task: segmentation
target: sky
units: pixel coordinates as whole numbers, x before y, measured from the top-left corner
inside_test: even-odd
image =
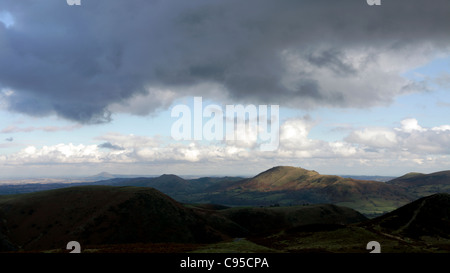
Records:
[[[68,5],[65,0],[0,0],[0,177],[85,176],[105,171],[116,174],[157,175],[167,173],[182,175],[255,175],[274,166],[297,166],[327,174],[339,174],[399,176],[409,172],[428,173],[450,169],[450,2],[446,0],[382,0],[380,5],[368,5],[365,0],[324,1],[320,0],[81,0],[81,5]],[[227,106],[255,106],[257,118],[246,116],[247,128],[235,127],[236,137],[227,138]],[[259,123],[251,122],[268,118],[267,128],[277,139],[274,150],[261,149],[266,142]],[[191,138],[176,139],[173,128],[179,132],[191,132]],[[215,139],[206,138],[205,127],[215,131]],[[193,135],[198,128],[204,132],[200,140]],[[202,101],[201,107],[195,103],[197,97]],[[194,125],[199,116],[200,128]]]

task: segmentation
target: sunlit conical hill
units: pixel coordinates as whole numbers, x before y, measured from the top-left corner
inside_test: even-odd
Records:
[[[389,185],[383,182],[351,179],[333,175],[322,175],[315,171],[306,170],[302,168],[285,166],[278,166],[261,173],[252,178],[240,181],[227,186],[224,191],[228,192],[230,196],[234,194],[235,198],[263,201],[271,201],[282,204],[315,203],[331,203],[350,207],[364,213],[381,213],[390,211],[413,200],[413,197],[403,189],[393,185]]]

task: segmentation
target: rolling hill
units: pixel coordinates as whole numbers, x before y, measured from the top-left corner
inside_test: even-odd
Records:
[[[374,239],[382,244],[382,252],[450,252],[450,194],[440,193],[418,199],[381,216],[369,219],[354,209],[333,204],[316,204],[293,206],[251,207],[232,207],[210,204],[181,204],[158,190],[148,187],[98,185],[94,186],[78,186],[24,194],[0,196],[0,251],[64,252],[67,242],[74,240],[81,242],[83,252],[154,252],[187,251],[204,252],[225,251],[260,252],[367,252],[365,244]],[[225,187],[235,187],[238,183],[232,182]],[[317,178],[322,177],[305,171]]]
[[[391,180],[385,183],[392,185],[400,187],[406,190],[411,194],[412,194],[416,197],[422,197],[433,194],[438,193],[450,193],[450,171],[441,171],[428,174],[416,173],[409,173],[397,178]]]
[[[101,185],[147,187],[154,188],[182,203],[204,203],[219,204],[227,206],[282,206],[310,204],[332,204],[349,207],[355,209],[369,217],[374,217],[393,210],[418,198],[440,192],[450,192],[450,171],[443,171],[430,174],[410,173],[386,182],[355,179],[331,175],[322,175],[315,171],[289,166],[277,166],[250,178],[234,177],[205,177],[193,179],[185,179],[172,174],[165,174],[158,177],[119,177],[94,182],[72,183],[5,185],[0,185],[0,194],[22,193],[85,185]],[[108,174],[101,174],[105,178],[115,176]]]
[[[219,204],[227,206],[270,206],[279,205],[284,206],[310,204],[322,204],[327,203],[350,207],[368,216],[373,217],[393,210],[415,199],[418,195],[410,193],[410,188],[395,184],[376,181],[352,179],[333,175],[322,175],[316,172],[297,167],[279,166],[265,171],[251,178],[233,177],[205,177],[193,179],[184,179],[178,176],[170,174],[165,174],[158,177],[127,177],[115,178],[92,182],[74,183],[45,184],[5,185],[0,186],[0,194],[21,193],[85,185],[101,185],[147,187],[154,188],[168,195],[177,201],[183,203],[206,203]]]
[[[0,196],[0,216],[4,238],[3,241],[12,243],[18,249],[27,250],[61,248],[68,242],[74,240],[78,241],[83,245],[160,242],[195,243],[208,243],[222,240],[230,234],[236,233],[241,234],[243,229],[224,218],[210,216],[207,223],[205,218],[158,191],[151,188],[100,186],[81,186],[17,195]],[[214,227],[210,225],[216,223]]]
[[[97,186],[79,186],[24,194],[0,196],[0,251],[34,251],[63,250],[68,242],[74,240],[80,242],[84,249],[95,249],[101,246],[108,246],[115,251],[123,245],[144,244],[156,244],[165,248],[170,244],[180,244],[200,247],[206,244],[217,243],[239,237],[255,236],[261,233],[275,232],[310,224],[326,224],[333,223],[348,224],[362,221],[367,218],[352,209],[331,205],[261,208],[231,208],[209,205],[184,205],[155,189],[146,187]]]
[[[439,193],[421,198],[384,215],[371,220],[363,225],[375,230],[397,236],[410,238],[428,240],[431,236],[434,240],[443,239],[450,239],[450,194],[446,193]]]
[[[320,192],[331,202],[337,202],[345,200],[350,200],[353,195],[372,195],[396,196],[406,193],[393,186],[389,186],[382,182],[365,180],[359,180],[332,175],[322,175],[314,171],[307,170],[302,168],[286,166],[279,166],[270,169],[250,179],[236,183],[227,189],[232,190],[237,189],[245,191],[270,192],[289,191],[299,191],[308,190]]]
[[[329,204],[316,204],[316,205],[285,207],[272,207],[266,208],[244,207],[232,208],[219,211],[222,215],[243,227],[253,236],[267,233],[271,234],[281,230],[287,230],[310,225],[332,225],[336,224],[343,225],[361,222],[367,220],[362,214],[352,209]]]
[[[322,175],[316,172],[296,167],[278,166],[261,173],[252,178],[241,180],[233,183],[229,183],[222,188],[217,190],[208,196],[216,203],[223,203],[227,201],[242,205],[264,205],[275,204],[286,205],[310,203],[330,203],[350,207],[366,214],[380,214],[392,210],[413,200],[413,196],[403,189],[394,185],[389,185],[383,182],[363,180],[359,180],[331,175]]]
[[[366,244],[371,241],[376,241],[380,243],[382,253],[448,253],[450,249],[450,194],[444,193],[424,197],[407,204],[391,212],[381,216],[354,224],[341,225],[337,224],[325,224],[320,225],[314,224],[301,226],[278,233],[254,238],[249,238],[253,243],[281,251],[304,253],[367,253]]]

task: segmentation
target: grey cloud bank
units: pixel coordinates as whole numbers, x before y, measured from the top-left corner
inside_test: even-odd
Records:
[[[281,106],[299,108],[332,107],[367,107],[390,103],[395,96],[405,93],[427,91],[427,82],[413,82],[401,76],[404,72],[428,62],[439,53],[449,51],[450,4],[444,0],[427,1],[411,0],[384,1],[382,6],[368,6],[364,0],[330,1],[293,1],[246,0],[210,1],[203,0],[183,1],[106,0],[84,1],[82,6],[68,6],[66,2],[58,0],[36,1],[0,0],[0,13],[10,14],[12,23],[0,22],[0,90],[4,90],[2,108],[35,116],[56,115],[81,123],[101,123],[110,121],[112,111],[119,109],[137,114],[147,114],[167,107],[174,99],[185,96],[202,96],[207,99],[217,95],[204,88],[191,88],[203,84],[213,84],[220,87],[221,96],[224,100],[246,104],[276,104]],[[151,100],[148,111],[133,111],[133,99],[147,94],[157,94]]]

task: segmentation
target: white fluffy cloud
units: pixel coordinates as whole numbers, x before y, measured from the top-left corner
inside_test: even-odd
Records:
[[[365,145],[369,147],[382,148],[391,148],[397,145],[398,142],[396,133],[391,130],[384,128],[365,128],[365,129],[352,132],[346,139],[347,142],[353,143],[357,143]]]
[[[417,120],[413,118],[408,118],[410,119],[405,119],[401,121],[401,128],[395,128],[395,130],[403,132],[411,133],[415,131],[422,132],[427,131],[419,125]]]
[[[102,157],[96,145],[85,145],[81,144],[77,145],[70,143],[68,144],[59,144],[52,146],[44,146],[40,148],[33,146],[29,146],[14,154],[10,155],[4,156],[5,163],[10,164],[41,164],[64,163],[98,163],[102,161]]]
[[[379,129],[375,128],[368,128],[361,130],[352,132],[346,139],[346,141],[365,146],[369,148],[378,149],[388,149],[391,153],[398,152],[396,153],[407,152],[412,157],[421,157],[425,158],[429,155],[447,155],[450,151],[450,125],[442,125],[429,128],[425,128],[420,125],[417,119],[409,118],[401,121],[401,127],[392,129],[386,128]],[[416,162],[424,162],[420,160]]]
[[[257,145],[244,145],[238,142],[175,142],[159,137],[151,137],[111,133],[95,138],[99,143],[95,145],[72,144],[72,143],[40,147],[28,146],[16,153],[0,156],[0,165],[11,165],[94,164],[123,164],[133,166],[137,164],[165,164],[169,165],[186,164],[195,164],[215,166],[232,162],[239,162],[256,166],[278,165],[283,163],[304,162],[303,165],[322,166],[329,165],[356,168],[366,167],[375,168],[383,166],[388,168],[394,160],[398,165],[414,167],[427,165],[438,166],[448,162],[447,156],[450,151],[450,125],[441,125],[430,128],[421,127],[416,119],[406,119],[401,121],[401,128],[363,128],[352,132],[341,141],[330,142],[311,138],[309,133],[316,123],[308,116],[284,121],[280,126],[280,144],[277,150],[269,152],[259,150]],[[110,147],[121,147],[116,149]]]

